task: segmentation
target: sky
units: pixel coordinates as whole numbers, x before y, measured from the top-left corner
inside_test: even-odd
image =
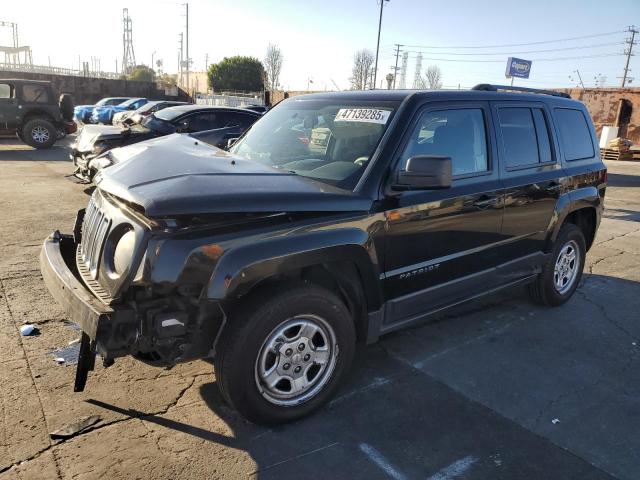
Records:
[[[606,77],[604,86],[619,86],[625,59],[623,54],[627,27],[633,23],[640,28],[640,0],[538,0],[534,1],[492,0],[392,0],[385,2],[380,43],[378,86],[395,64],[395,44],[408,45],[400,48],[408,51],[407,86],[412,87],[417,54],[423,52],[422,71],[431,64],[440,67],[444,88],[468,88],[478,83],[506,83],[504,72],[508,56],[533,60],[530,80],[517,79],[514,84],[541,88],[577,85],[579,71],[585,86],[593,86],[598,75]],[[246,55],[262,59],[269,43],[278,45],[285,57],[280,82],[286,90],[305,90],[308,84],[316,90],[348,89],[354,52],[366,48],[375,53],[381,0],[189,0],[190,54],[194,70],[204,70],[206,58],[212,64],[227,56]],[[152,57],[163,60],[165,72],[177,72],[179,34],[185,30],[184,1],[158,0],[32,0],[28,1],[0,0],[0,21],[18,22],[20,44],[32,46],[34,63],[78,69],[78,60],[90,62],[92,57],[99,58],[102,70],[114,71],[122,56],[122,8],[127,7],[133,22],[133,40],[137,63],[150,64]],[[630,65],[640,87],[640,43]],[[0,27],[0,45],[10,44],[10,29]],[[588,37],[574,40],[555,41],[575,37]]]

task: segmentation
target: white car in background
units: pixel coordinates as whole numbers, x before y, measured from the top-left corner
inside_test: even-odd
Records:
[[[188,104],[188,102],[171,101],[163,100],[159,100],[155,101],[150,101],[136,110],[118,112],[114,114],[112,124],[119,127],[126,127],[141,123],[144,118],[153,113],[168,107]]]

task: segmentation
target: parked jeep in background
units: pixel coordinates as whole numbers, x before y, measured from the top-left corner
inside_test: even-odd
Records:
[[[15,131],[20,140],[35,148],[50,148],[59,138],[76,131],[77,127],[73,120],[73,113],[74,109],[72,97],[67,94],[58,95],[54,91],[50,82],[19,79],[0,79],[0,130]]]
[[[424,91],[381,90],[306,95],[285,100],[264,115],[226,153],[184,135],[158,143],[154,153],[142,148],[139,157],[114,166],[97,175],[97,187],[86,209],[79,211],[72,234],[53,233],[44,243],[39,262],[48,289],[83,331],[74,390],[83,390],[97,351],[107,366],[126,354],[153,365],[166,366],[199,358],[213,358],[218,385],[225,400],[252,422],[274,424],[299,418],[319,408],[336,392],[352,362],[356,340],[372,344],[383,334],[412,325],[459,303],[508,287],[527,284],[534,299],[545,306],[558,306],[569,300],[577,288],[602,215],[607,173],[599,156],[594,128],[584,105],[561,93],[480,84],[471,91]],[[526,91],[510,94],[499,89]]]

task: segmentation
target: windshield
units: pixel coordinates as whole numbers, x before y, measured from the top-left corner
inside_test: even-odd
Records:
[[[152,101],[143,105],[136,110],[136,111],[140,113],[144,113],[149,111],[155,108],[158,104],[163,103],[159,101]]]
[[[124,107],[128,107],[141,100],[140,98],[133,98],[135,99],[130,99],[119,104],[118,106]]]
[[[268,165],[343,188],[352,189],[358,181],[376,148],[399,102],[376,102],[325,100],[300,100],[284,102],[264,115],[230,150],[234,154]]]
[[[156,117],[161,120],[170,121],[185,113],[184,109],[180,107],[168,107],[170,108],[163,109],[153,114]]]
[[[104,98],[100,100],[94,105],[97,106],[102,106],[106,104],[111,99],[107,98]]]

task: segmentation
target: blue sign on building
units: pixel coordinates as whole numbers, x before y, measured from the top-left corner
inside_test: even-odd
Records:
[[[514,57],[509,57],[508,60],[505,74],[507,78],[513,77],[522,78],[529,78],[530,70],[531,72],[532,61],[521,59]]]

